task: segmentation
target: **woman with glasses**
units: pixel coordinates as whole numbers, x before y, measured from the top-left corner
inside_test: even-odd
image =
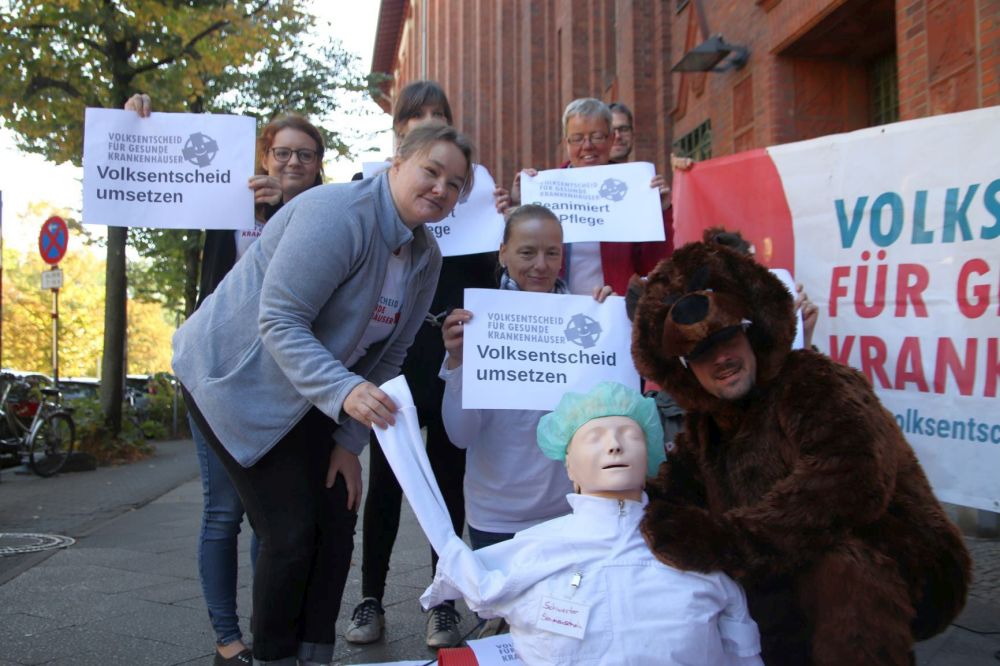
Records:
[[[321,132],[301,115],[289,114],[273,119],[263,130],[257,140],[256,173],[247,181],[255,199],[255,228],[251,230],[207,230],[202,254],[198,306],[211,294],[237,261],[258,238],[268,220],[284,204],[300,193],[323,182],[322,160],[324,147]],[[243,640],[237,609],[238,537],[244,509],[237,492],[216,455],[208,445],[194,420],[188,418],[197,450],[203,488],[203,510],[198,552],[199,574],[206,604],[216,640],[215,666],[250,664],[251,652]],[[146,118],[152,111],[150,95],[136,94],[124,106]],[[251,541],[251,561],[255,565],[258,545],[254,536]]]
[[[647,275],[659,261],[672,253],[672,208],[668,206],[663,212],[664,241],[642,242],[576,242],[566,246],[564,276],[571,294],[589,294],[605,285],[610,285],[616,294],[624,294],[631,275]],[[569,103],[564,111],[562,122],[568,161],[561,166],[568,168],[582,168],[609,164],[613,144],[612,125],[612,113],[607,105],[595,98],[580,98]],[[495,200],[498,211],[503,212],[509,207],[520,203],[520,173],[536,176],[538,170],[529,168],[516,174],[511,190],[499,187],[495,190]],[[662,197],[667,196],[670,189],[662,175],[655,175],[649,186],[659,190]]]

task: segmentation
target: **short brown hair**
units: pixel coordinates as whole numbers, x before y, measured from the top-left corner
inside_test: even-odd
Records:
[[[397,159],[406,160],[415,155],[429,150],[435,143],[443,141],[450,143],[460,150],[467,162],[463,186],[460,192],[460,200],[464,200],[473,187],[473,158],[474,148],[471,141],[468,137],[449,125],[445,125],[438,122],[425,123],[407,133],[397,150]]]
[[[393,129],[398,132],[399,127],[411,119],[421,117],[425,107],[430,106],[441,108],[448,125],[453,125],[453,118],[450,105],[443,89],[437,82],[430,80],[417,80],[406,85],[400,92],[393,109]]]
[[[318,129],[303,116],[293,113],[288,113],[272,119],[263,129],[256,141],[256,171],[257,175],[268,174],[262,163],[268,151],[273,145],[276,134],[282,130],[290,128],[303,132],[313,139],[317,147],[317,157],[320,167],[313,186],[322,185],[324,181],[323,160],[325,148],[322,135]]]

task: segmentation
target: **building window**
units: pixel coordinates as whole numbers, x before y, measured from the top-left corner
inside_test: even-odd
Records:
[[[872,60],[868,65],[870,102],[870,119],[873,126],[895,122],[899,120],[899,103],[897,58],[895,52],[889,52]]]
[[[681,137],[673,143],[673,152],[680,157],[688,157],[698,161],[710,159],[712,155],[711,121],[707,120],[690,132]]]

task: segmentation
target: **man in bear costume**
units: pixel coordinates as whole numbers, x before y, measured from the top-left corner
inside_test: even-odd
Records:
[[[767,269],[730,247],[711,241],[686,245],[656,267],[646,282],[634,277],[629,291],[639,294],[634,320],[632,353],[639,372],[663,386],[687,412],[684,428],[648,491],[651,498],[641,527],[656,557],[679,568],[705,572],[722,570],[745,585],[752,614],[762,633],[762,658],[769,666],[912,664],[912,644],[944,630],[964,606],[971,564],[961,536],[940,507],[912,450],[862,374],[811,350],[790,351],[795,328],[792,296]]]

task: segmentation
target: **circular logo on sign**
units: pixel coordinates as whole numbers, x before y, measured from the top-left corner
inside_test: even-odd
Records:
[[[193,133],[187,140],[182,150],[183,157],[189,162],[200,167],[208,166],[214,159],[219,149],[216,141],[212,138],[201,133]]]
[[[602,184],[599,190],[599,195],[603,198],[617,202],[623,200],[627,193],[628,187],[626,183],[620,180],[612,178],[607,178]]]
[[[602,330],[598,322],[582,313],[579,313],[571,317],[564,331],[567,340],[586,349],[595,346],[600,337]]]

